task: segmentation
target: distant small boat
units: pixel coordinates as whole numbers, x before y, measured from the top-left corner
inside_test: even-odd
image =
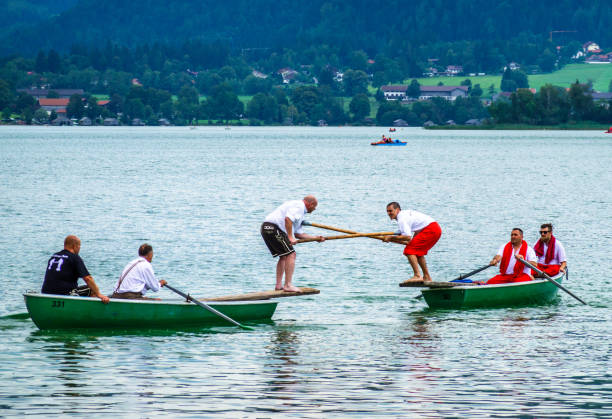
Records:
[[[606,133],[612,133],[612,127],[609,127],[607,131],[604,132]]]
[[[380,141],[371,143],[372,146],[404,146],[408,143],[397,140],[392,140],[394,141],[388,142]]]
[[[389,132],[394,132],[397,130],[394,128],[389,128]]]

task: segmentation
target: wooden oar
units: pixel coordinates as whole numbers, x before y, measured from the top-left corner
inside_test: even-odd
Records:
[[[311,226],[324,229],[341,232],[346,233],[351,235],[356,234],[361,234],[357,232],[350,230],[334,227],[312,222],[304,221],[303,225]],[[390,240],[395,243],[406,244],[406,242],[392,238]],[[383,236],[366,236],[376,239],[380,240],[384,240]]]
[[[197,305],[209,311],[231,323],[245,330],[255,330],[251,327],[247,326],[241,324],[222,313],[206,304],[192,297],[188,294],[186,294],[167,284],[166,283],[165,287],[176,293],[184,298],[188,301],[191,301]]]
[[[451,282],[453,281],[465,279],[490,267],[494,265],[487,264],[487,265],[472,271],[466,274],[460,274],[459,277],[455,278],[456,279],[449,281]]]
[[[570,295],[582,303],[582,304],[587,305],[587,303],[567,289],[560,284],[554,280],[547,274],[539,269],[535,266],[527,261],[523,259],[518,259],[519,261],[533,270],[542,276],[550,282]]]
[[[333,236],[324,236],[325,240],[334,240],[354,238],[363,237],[373,237],[393,235],[396,233],[392,232],[376,232],[374,233],[359,233],[343,235]],[[319,240],[316,238],[310,238],[304,239],[297,240],[297,243],[303,243],[317,241]]]

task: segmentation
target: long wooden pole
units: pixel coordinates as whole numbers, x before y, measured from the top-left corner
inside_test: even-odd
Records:
[[[377,232],[373,233],[359,233],[343,235],[333,236],[324,236],[325,240],[336,240],[353,238],[366,237],[374,237],[394,235],[394,232]],[[297,243],[302,243],[318,241],[318,238],[309,238],[307,239],[301,239],[297,240]]]
[[[304,221],[302,225],[307,225],[319,228],[335,231],[341,232],[349,234],[361,234],[357,232],[350,230],[325,225],[317,223],[310,222]],[[407,241],[399,240],[392,238],[389,240],[396,243],[407,244]],[[384,240],[383,236],[367,236],[379,240]]]
[[[550,282],[570,295],[580,302],[585,305],[587,305],[587,303],[567,289],[560,284],[554,280],[547,274],[539,269],[535,266],[527,261],[523,259],[518,259],[519,261],[541,275]]]

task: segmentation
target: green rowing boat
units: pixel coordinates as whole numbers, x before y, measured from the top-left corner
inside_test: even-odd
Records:
[[[555,300],[558,290],[557,286],[545,279],[537,279],[532,281],[515,283],[486,285],[451,283],[459,285],[446,287],[430,287],[421,291],[426,302],[430,308],[438,308],[449,309],[503,307],[548,304]],[[553,278],[556,282],[561,283],[565,273],[560,273]]]
[[[159,329],[224,325],[230,324],[220,317],[192,303],[181,300],[133,300],[113,299],[107,304],[103,304],[99,299],[82,297],[33,293],[24,293],[24,297],[26,306],[31,318],[39,329],[125,329],[142,328]],[[241,301],[207,302],[209,306],[237,321],[269,321],[276,310],[277,302],[266,300],[256,300],[254,301]]]

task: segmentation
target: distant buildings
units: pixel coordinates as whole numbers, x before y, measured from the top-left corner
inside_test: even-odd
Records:
[[[53,92],[57,94],[59,98],[63,99],[66,98],[66,99],[75,94],[84,95],[84,89],[49,89],[33,88],[28,89],[17,89],[17,92],[22,92],[34,97],[36,99],[47,98],[50,93]]]
[[[420,86],[420,94],[418,98],[420,100],[427,100],[437,96],[448,100],[454,100],[458,97],[466,97],[468,92],[468,86]],[[380,87],[386,100],[410,100],[406,93],[408,89],[408,85],[388,85]]]

